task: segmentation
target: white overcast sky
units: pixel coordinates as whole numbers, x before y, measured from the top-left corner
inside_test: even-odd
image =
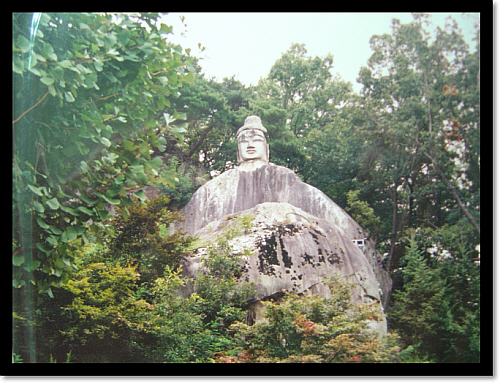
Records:
[[[398,18],[403,24],[413,20],[411,13],[262,13],[169,13],[164,19],[166,23],[173,26],[174,36],[170,35],[170,40],[180,44],[184,48],[191,48],[193,55],[204,58],[199,62],[207,78],[214,76],[218,81],[233,75],[245,85],[256,85],[260,77],[266,77],[272,66],[293,43],[304,43],[309,56],[324,57],[330,52],[334,57],[334,67],[331,74],[339,74],[342,79],[351,82],[355,91],[359,91],[361,87],[356,81],[360,68],[365,65],[372,52],[369,45],[370,37],[376,34],[391,33],[391,19]],[[446,17],[451,16],[456,20],[471,49],[475,49],[473,24],[479,22],[479,14],[447,13],[431,13],[432,31],[438,26],[444,28]],[[186,28],[180,21],[181,15],[185,16]],[[205,47],[205,51],[199,52],[198,43]]]

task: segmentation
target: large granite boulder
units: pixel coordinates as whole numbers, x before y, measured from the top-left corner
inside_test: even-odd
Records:
[[[358,273],[365,282],[367,294],[379,300],[387,294],[391,287],[391,279],[381,265],[382,257],[374,249],[372,243],[365,239],[364,231],[349,215],[322,192],[316,188],[303,182],[294,172],[284,167],[271,164],[266,164],[252,171],[245,171],[238,168],[227,171],[199,188],[182,211],[186,219],[178,227],[203,240],[214,239],[216,234],[222,230],[224,223],[231,220],[236,213],[247,214],[256,214],[256,223],[257,233],[234,239],[235,244],[250,244],[254,246],[256,242],[278,236],[288,245],[288,254],[304,258],[309,265],[300,272],[296,267],[304,261],[295,260],[295,266],[286,273],[286,268],[273,275],[264,268],[249,268],[253,272],[251,280],[267,280],[270,275],[277,281],[264,283],[260,288],[260,297],[274,294],[283,288],[298,292],[307,290],[317,283],[319,278],[334,272],[338,274],[347,275]],[[269,266],[277,270],[287,262],[281,258],[279,267]],[[317,270],[314,265],[319,262],[323,262],[323,266]],[[262,259],[261,265],[274,265]],[[257,270],[262,274],[259,278],[255,277]],[[297,279],[292,283],[293,273]],[[275,289],[269,288],[274,283]],[[360,245],[354,244],[358,239]],[[288,226],[293,223],[293,228]]]
[[[240,166],[224,173],[203,185],[197,190],[182,211],[185,221],[177,225],[174,230],[181,229],[199,238],[199,248],[183,260],[183,269],[187,276],[196,277],[207,248],[227,226],[239,216],[245,215],[253,217],[252,228],[236,236],[231,242],[233,251],[240,252],[246,248],[251,250],[253,255],[244,259],[242,281],[254,282],[257,288],[254,306],[254,315],[259,319],[258,302],[288,292],[329,296],[330,290],[322,281],[331,276],[341,276],[357,285],[352,297],[353,301],[377,302],[382,310],[392,285],[391,277],[382,266],[382,256],[375,250],[373,242],[368,240],[364,231],[348,214],[320,190],[304,182],[291,170],[268,162],[268,148],[264,137],[265,130],[257,116],[250,116],[238,133],[238,158]],[[386,331],[385,321],[376,325],[382,332]],[[193,285],[188,285],[185,292],[189,293]]]

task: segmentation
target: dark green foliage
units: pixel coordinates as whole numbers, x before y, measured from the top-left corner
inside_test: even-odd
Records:
[[[117,215],[111,222],[114,228],[114,233],[107,240],[110,257],[123,263],[132,262],[137,266],[143,281],[153,281],[162,275],[166,266],[177,267],[180,257],[192,243],[193,238],[184,236],[183,232],[169,233],[169,228],[172,223],[182,219],[181,214],[172,212],[167,209],[168,199],[164,196],[159,196],[142,203],[138,202],[127,208],[127,215]]]
[[[392,300],[388,313],[391,328],[397,330],[406,344],[412,348],[414,355],[425,357],[438,362],[479,362],[480,295],[479,282],[480,274],[478,253],[474,248],[475,239],[473,228],[463,220],[452,227],[445,226],[435,231],[418,230],[410,235],[408,249],[402,261],[404,266],[397,272],[402,276],[403,284],[393,293]]]
[[[170,105],[169,98],[177,96],[182,85],[193,81],[192,58],[183,54],[182,48],[166,42],[172,28],[161,23],[159,14],[43,13],[39,14],[13,14],[13,130],[14,140],[13,163],[13,209],[14,237],[20,245],[18,257],[14,261],[14,287],[22,286],[35,278],[38,289],[51,294],[51,287],[60,286],[66,282],[74,261],[71,256],[80,243],[89,241],[88,219],[94,222],[90,229],[95,236],[104,227],[99,223],[109,217],[106,203],[123,207],[131,204],[131,191],[135,190],[137,198],[144,198],[138,187],[156,183],[169,183],[168,179],[160,177],[161,157],[151,157],[153,147],[159,152],[165,151],[166,135],[182,140],[183,125],[174,123],[186,117],[171,107],[161,120],[157,119],[158,108],[164,109]]]

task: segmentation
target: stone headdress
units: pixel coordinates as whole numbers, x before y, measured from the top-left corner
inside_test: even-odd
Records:
[[[236,137],[237,136],[238,137],[242,131],[252,129],[254,129],[262,131],[263,133],[267,133],[267,130],[262,124],[260,117],[253,115],[251,115],[246,118],[244,122],[244,125],[238,129]]]

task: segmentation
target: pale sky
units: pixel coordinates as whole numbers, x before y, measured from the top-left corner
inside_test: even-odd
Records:
[[[193,55],[205,58],[199,62],[207,78],[215,76],[218,81],[233,75],[246,86],[255,85],[261,77],[266,77],[272,66],[293,43],[304,43],[308,54],[313,57],[318,56],[322,58],[331,53],[334,57],[332,74],[339,74],[343,80],[351,82],[356,92],[362,88],[356,81],[360,68],[365,65],[372,52],[369,45],[370,38],[375,34],[391,33],[391,19],[398,18],[403,24],[413,20],[411,13],[170,13],[165,18],[165,23],[173,26],[174,35],[170,35],[170,40],[192,50]],[[446,17],[452,15],[457,22],[471,50],[475,49],[473,24],[479,21],[479,14],[445,13],[431,13],[432,31],[438,26],[444,28]],[[182,14],[188,27],[183,26],[180,20]],[[198,43],[205,47],[205,51],[199,52]]]

